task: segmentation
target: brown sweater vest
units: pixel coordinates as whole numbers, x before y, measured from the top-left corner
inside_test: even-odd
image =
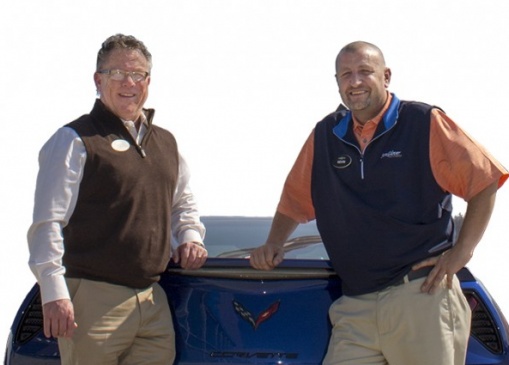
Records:
[[[134,288],[144,288],[157,281],[160,274],[165,270],[171,255],[171,205],[178,177],[178,152],[176,142],[171,133],[152,124],[153,110],[145,110],[149,124],[148,130],[139,148],[121,121],[104,106],[101,101],[97,100],[92,111],[67,125],[78,133],[86,147],[87,157],[76,206],[68,225],[63,229],[65,249],[63,260],[67,277],[102,281]]]

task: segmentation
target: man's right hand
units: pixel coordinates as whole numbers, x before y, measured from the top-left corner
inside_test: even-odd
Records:
[[[273,269],[283,261],[284,255],[284,244],[300,223],[287,216],[277,211],[274,216],[268,238],[265,244],[252,251],[250,258],[250,263],[252,267],[256,269],[269,270]]]
[[[268,244],[264,244],[251,252],[250,259],[250,263],[253,268],[257,269],[266,270],[270,270],[274,268],[282,262],[284,257],[284,247]]]
[[[74,320],[74,310],[72,302],[68,299],[62,299],[46,303],[43,306],[43,313],[44,333],[47,338],[52,337],[58,338],[59,337],[72,337],[72,336],[77,325]]]

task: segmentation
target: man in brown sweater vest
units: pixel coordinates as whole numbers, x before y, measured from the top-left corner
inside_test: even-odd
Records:
[[[62,364],[172,364],[175,354],[173,323],[165,293],[157,283],[171,257],[185,269],[195,269],[202,266],[208,256],[203,241],[205,230],[200,220],[194,197],[189,187],[189,171],[178,151],[176,141],[170,132],[152,124],[154,110],[143,108],[148,95],[152,57],[143,43],[132,36],[118,34],[106,39],[99,51],[94,79],[99,97],[91,112],[59,129],[42,148],[39,157],[40,168],[37,181],[33,222],[29,230],[30,266],[41,288],[45,335],[58,337]],[[172,251],[172,239],[176,245]]]

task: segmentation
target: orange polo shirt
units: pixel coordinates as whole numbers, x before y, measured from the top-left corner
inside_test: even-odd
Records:
[[[467,201],[493,183],[498,180],[498,187],[502,186],[509,176],[508,171],[481,146],[462,130],[444,113],[438,109],[433,109],[431,113],[430,138],[430,161],[433,174],[437,182],[442,189]],[[300,223],[304,223],[316,218],[311,196],[311,178],[314,150],[314,129],[301,150],[295,163],[286,179],[277,211]],[[392,96],[389,92],[389,97],[380,113],[363,125],[353,118],[354,133],[362,151],[369,144],[379,123],[390,104]]]

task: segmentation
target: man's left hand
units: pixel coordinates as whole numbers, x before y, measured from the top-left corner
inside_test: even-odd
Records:
[[[192,242],[188,242],[180,245],[173,253],[173,261],[179,264],[184,269],[197,269],[201,267],[205,262],[208,256],[208,253],[204,246],[200,244]]]
[[[443,253],[442,255],[429,258],[413,266],[411,270],[416,270],[428,266],[434,266],[433,270],[428,275],[421,288],[421,291],[426,293],[433,294],[445,277],[447,277],[447,286],[450,290],[452,288],[454,275],[465,266],[472,257],[472,253],[464,253],[457,245],[451,249]]]

